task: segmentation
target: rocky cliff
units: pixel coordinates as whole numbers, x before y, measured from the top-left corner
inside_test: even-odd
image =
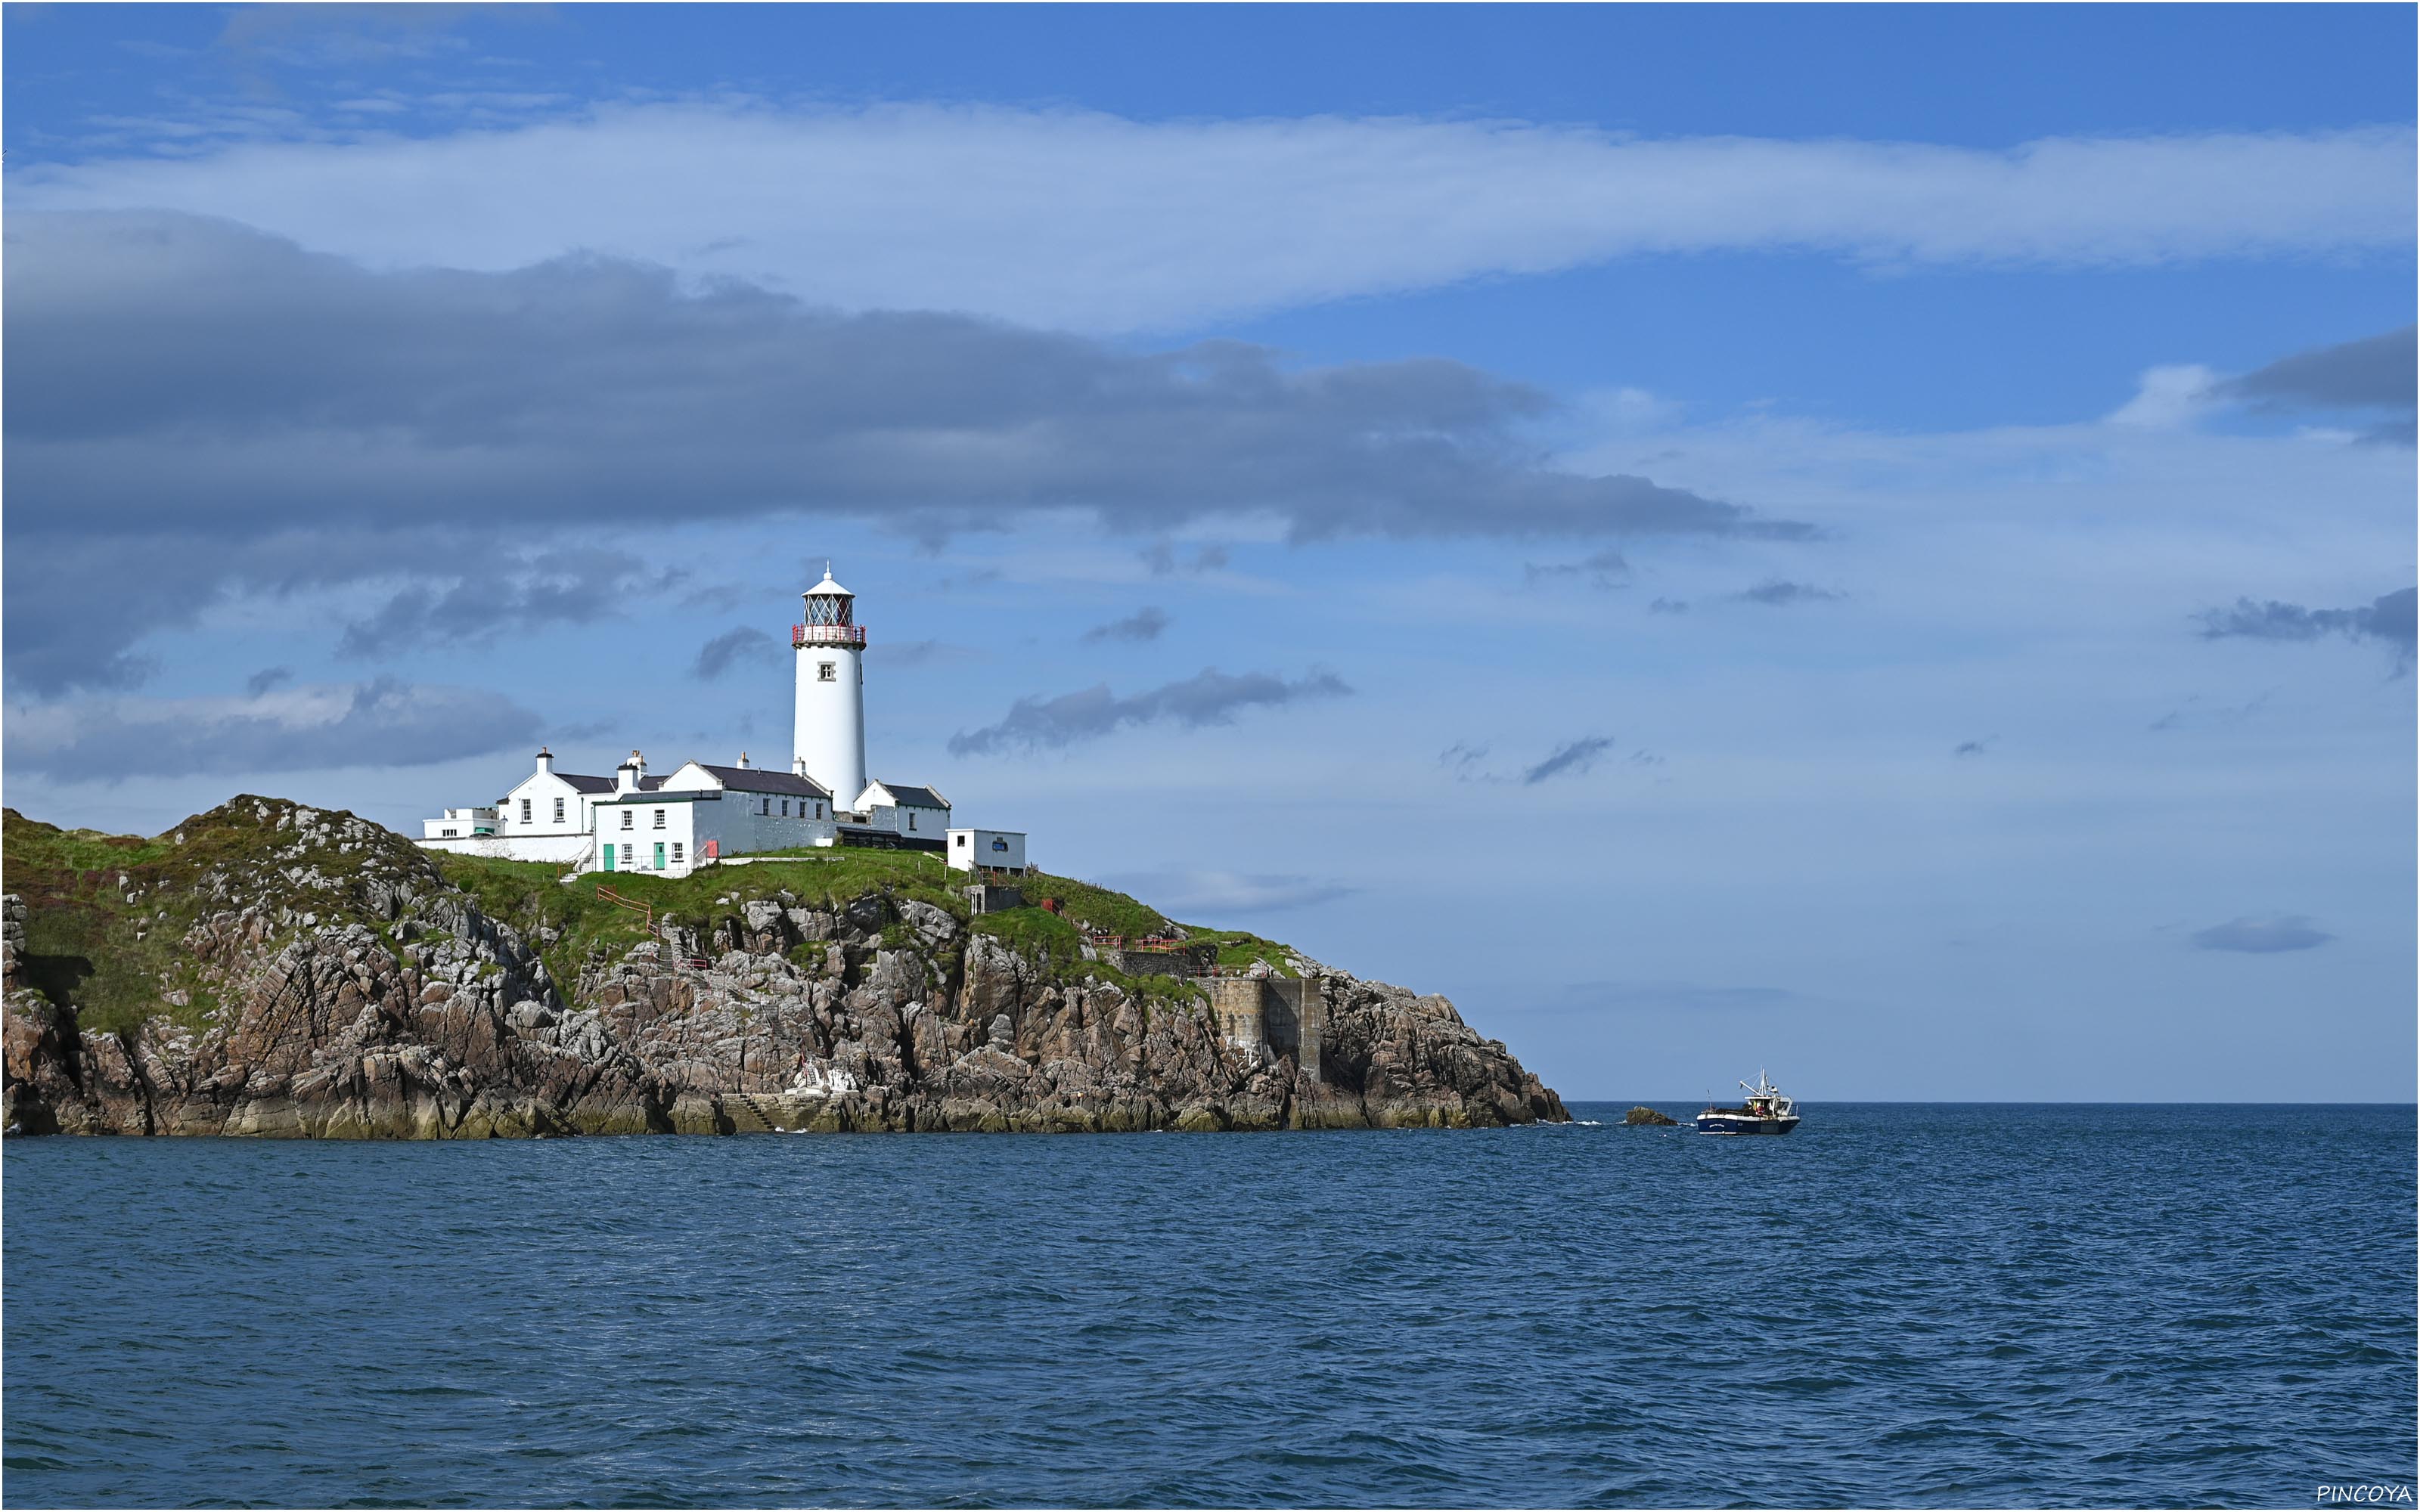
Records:
[[[1287,1053],[1228,1043],[1198,985],[1176,978],[1128,978],[1096,959],[1085,913],[1114,928],[1179,930],[1130,899],[1053,878],[1034,888],[1069,894],[1056,913],[1031,906],[974,917],[935,857],[855,852],[721,869],[687,879],[613,878],[619,901],[535,865],[434,856],[359,817],[246,795],[150,840],[67,831],[6,814],[5,1110],[8,1133],[188,1134],[340,1137],[455,1137],[771,1129],[1100,1131],[1498,1125],[1565,1119],[1560,1100],[1440,998],[1359,980],[1251,936],[1196,933],[1230,968],[1297,977],[1325,1021],[1316,1077]]]

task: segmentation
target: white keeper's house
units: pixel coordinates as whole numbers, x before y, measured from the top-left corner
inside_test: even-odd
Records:
[[[858,846],[931,851],[960,870],[1023,874],[1027,867],[1024,832],[953,828],[950,801],[929,786],[868,779],[864,751],[864,628],[855,619],[853,596],[829,572],[805,594],[802,622],[793,626],[796,695],[793,758],[787,768],[754,766],[743,751],[732,766],[690,761],[665,774],[653,776],[637,749],[609,777],[558,772],[550,749],[537,752],[535,769],[493,806],[452,809],[424,823],[425,848],[566,865],[581,871],[679,875],[730,857],[808,847]]]

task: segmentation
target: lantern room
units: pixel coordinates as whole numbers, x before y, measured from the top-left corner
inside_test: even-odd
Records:
[[[853,621],[853,594],[833,579],[829,565],[822,581],[803,594],[802,623],[793,626],[793,648],[817,645],[862,647],[865,643],[865,629]]]

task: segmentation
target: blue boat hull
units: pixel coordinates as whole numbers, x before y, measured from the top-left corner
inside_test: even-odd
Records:
[[[1701,1133],[1723,1134],[1762,1134],[1778,1135],[1790,1134],[1801,1120],[1796,1115],[1784,1119],[1761,1119],[1711,1112],[1699,1114],[1695,1126]]]

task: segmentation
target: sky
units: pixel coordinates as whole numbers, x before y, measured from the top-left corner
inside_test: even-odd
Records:
[[[1690,1100],[1766,1068],[1799,1099],[2410,1101],[2414,1093],[2414,13],[2409,7],[7,7],[5,25],[0,777],[10,807],[51,823],[150,834],[243,791],[344,808],[398,828],[512,787],[544,741],[566,770],[787,756],[795,597],[831,563],[867,624],[870,767],[948,795],[961,822],[1027,830],[1039,865],[1134,891],[1187,922],[1254,930],[1353,973],[1442,994],[1569,1098]]]

